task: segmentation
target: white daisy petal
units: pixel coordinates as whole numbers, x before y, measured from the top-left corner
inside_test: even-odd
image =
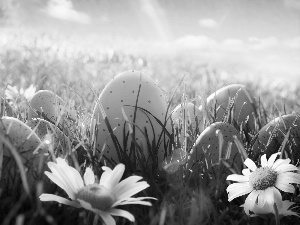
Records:
[[[248,185],[250,184],[248,183],[236,183],[229,185],[227,188],[228,196],[228,200],[229,202],[233,200],[233,199],[249,193],[254,189]]]
[[[106,167],[102,167],[102,168],[104,171],[101,176],[100,179],[99,184],[104,186],[107,187],[107,183],[108,183],[111,177],[112,170],[110,168]]]
[[[57,165],[61,168],[60,172],[64,175],[66,180],[71,184],[74,189],[75,193],[76,192],[81,188],[84,186],[83,180],[79,172],[74,168],[70,166],[66,163],[64,164],[59,164]]]
[[[116,207],[122,205],[134,205],[132,204],[136,205],[137,203],[137,205],[152,206],[152,203],[145,201],[125,201],[121,200],[123,201],[118,201],[113,204],[112,207]]]
[[[91,211],[95,212],[96,209],[93,208],[90,203],[87,202],[81,199],[77,199],[77,200],[83,208],[84,208]]]
[[[265,153],[262,157],[261,155],[261,165],[262,167],[266,167],[268,164],[267,157],[266,159],[266,155]]]
[[[228,180],[239,182],[249,182],[249,177],[242,175],[236,174],[232,174],[230,175],[225,179]]]
[[[122,177],[125,170],[125,168],[124,164],[119,164],[116,166],[115,167],[110,174],[110,179],[107,180],[105,184],[105,188],[106,187],[110,190],[114,188],[119,182]],[[103,172],[105,173],[108,171]]]
[[[91,168],[88,167],[88,169],[87,167],[84,175],[84,179],[85,185],[94,184],[95,182],[95,176]]]
[[[289,164],[291,161],[289,158],[287,159],[277,159],[272,166],[272,170],[273,168],[274,170],[280,165],[285,164]]]
[[[277,156],[281,154],[279,151],[278,153],[276,153],[272,154],[268,160],[267,165],[267,166],[272,167],[277,157]]]
[[[244,163],[251,171],[255,171],[257,168],[256,164],[249,158],[247,158],[244,162]]]
[[[39,197],[41,201],[53,201],[63,204],[72,206],[77,208],[81,208],[81,205],[75,202],[76,201],[71,201],[65,198],[62,198],[62,197],[51,194],[41,194],[43,195],[39,195],[41,196]]]
[[[148,197],[139,197],[137,198],[125,198],[117,201],[111,206],[114,207],[115,207],[119,205],[133,204],[146,205],[150,206],[153,205],[149,202],[145,201],[142,200],[157,200],[156,198]]]
[[[123,180],[119,183],[118,183],[114,189],[114,192],[118,195],[120,194],[117,194],[121,191],[123,191],[126,187],[127,186],[131,185],[135,185],[138,181],[142,179],[142,177],[140,176],[131,176]]]
[[[63,159],[59,158],[57,158],[57,164],[55,163],[48,163],[48,166],[52,172],[55,176],[60,177],[60,180],[62,180],[66,183],[67,183],[70,188],[72,188],[73,192],[77,193],[77,192],[80,188],[84,186],[83,181],[79,173],[76,169],[69,166],[68,165]]]
[[[290,171],[295,171],[299,169],[295,166],[291,164],[282,164],[278,166],[277,166],[275,170],[276,171],[280,173],[282,173]]]
[[[118,200],[125,198],[128,198],[145,189],[149,187],[149,184],[147,182],[143,181],[130,185],[126,186],[123,190],[119,190],[119,192],[114,194],[116,194],[117,201]]]
[[[254,206],[255,203],[256,205],[256,201],[258,197],[258,196],[261,192],[262,191],[257,191],[255,190],[251,192],[247,197],[244,204],[244,210],[247,215],[251,214],[249,212],[249,210],[253,211],[252,210]]]
[[[264,203],[263,204],[259,206],[261,207],[266,203],[270,205],[271,206],[275,205],[274,204],[274,194],[273,190],[277,188],[274,187],[270,187],[262,191],[260,195],[258,197],[260,203]]]
[[[71,186],[63,179],[58,176],[55,176],[55,175],[51,173],[46,171],[45,174],[45,175],[57,185],[61,188],[68,194],[69,198],[71,198],[73,201],[76,197],[75,196],[76,194]]]
[[[103,211],[97,210],[96,213],[101,217],[105,224],[106,225],[116,225],[116,223],[114,219],[110,214]]]
[[[300,184],[300,174],[292,172],[284,172],[286,173],[282,173],[278,174],[277,180],[281,180],[287,183],[291,183]]]
[[[132,222],[136,221],[135,220],[134,216],[130,213],[127,211],[119,209],[112,208],[106,211],[108,212],[108,213],[114,216],[120,216],[125,218]]]
[[[285,192],[294,193],[295,191],[295,190],[294,186],[291,185],[283,181],[279,180],[277,180],[275,186],[276,187],[281,190]]]
[[[248,178],[251,173],[249,169],[244,169],[243,168],[242,173],[244,176],[248,176]]]

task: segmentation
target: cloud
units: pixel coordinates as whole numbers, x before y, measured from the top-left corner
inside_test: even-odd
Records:
[[[289,40],[284,41],[283,44],[287,47],[295,49],[298,49],[299,51],[300,47],[300,36],[298,37],[296,37]]]
[[[262,50],[268,48],[273,48],[279,45],[280,44],[279,40],[275,37],[271,37],[260,39],[255,37],[252,37],[248,38],[248,47],[253,50]]]
[[[218,27],[219,26],[218,21],[217,23],[214,19],[208,18],[204,18],[199,20],[199,25],[206,28],[213,29]]]
[[[47,5],[46,9],[45,10],[48,15],[58,19],[70,21],[83,24],[88,24],[91,22],[91,18],[86,14],[82,12],[76,11],[74,8],[71,0],[50,0]]]
[[[215,48],[216,42],[215,40],[210,38],[206,36],[201,36],[187,35],[177,39],[174,43],[176,47],[174,48],[185,49],[211,49]]]

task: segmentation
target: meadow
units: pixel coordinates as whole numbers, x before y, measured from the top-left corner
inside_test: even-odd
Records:
[[[67,102],[72,102],[76,110],[78,120],[83,124],[75,123],[77,135],[82,139],[77,142],[82,142],[81,151],[88,151],[92,150],[91,139],[87,132],[96,99],[109,81],[118,74],[125,71],[134,70],[145,72],[153,78],[166,95],[171,111],[182,101],[182,94],[186,94],[188,100],[199,106],[204,98],[218,89],[228,84],[240,83],[247,86],[255,98],[261,126],[265,125],[274,118],[280,115],[295,113],[299,112],[300,87],[299,83],[291,81],[284,84],[275,79],[251,79],[248,73],[231,75],[222,73],[207,62],[192,57],[182,56],[156,56],[140,53],[126,53],[116,50],[89,49],[67,45],[48,34],[37,36],[23,42],[14,34],[7,40],[3,39],[0,45],[0,60],[1,94],[3,98],[8,85],[15,86],[19,93],[14,101],[10,101],[14,112],[14,116],[22,121],[26,121],[28,103],[22,94],[31,85],[35,86],[37,90],[51,90]],[[184,170],[184,166],[180,166],[176,172],[168,173],[155,169],[152,174],[145,170],[139,171],[126,171],[125,175],[139,174],[151,185],[139,195],[157,198],[151,207],[145,206],[128,205],[120,207],[134,214],[136,220],[135,224],[148,224],[155,225],[172,224],[177,225],[185,224],[189,225],[196,224],[271,224],[272,216],[264,218],[249,218],[241,206],[245,200],[245,196],[237,198],[229,203],[226,189],[229,183],[224,175],[213,175],[205,169],[193,177]],[[24,191],[19,173],[15,173],[14,184],[11,188],[0,185],[0,221],[2,225],[15,224],[102,224],[94,221],[94,213],[81,209],[55,203],[41,202],[38,196],[43,193],[45,188],[49,191],[64,196],[64,192],[52,182],[44,183],[43,179],[36,183],[36,187],[32,188],[28,194]],[[99,169],[95,172],[98,178],[101,174],[100,168],[102,162],[93,160],[88,154],[83,154],[86,159],[80,171],[82,175],[85,168],[91,166]],[[281,219],[281,224],[299,224],[300,220],[294,216],[288,216]],[[299,186],[294,194],[284,195],[284,197],[299,204]],[[131,224],[128,220],[116,217],[117,224]],[[244,139],[244,146],[250,154],[249,143]],[[196,140],[198,133],[191,140]],[[224,170],[230,169],[221,165]],[[253,135],[259,131],[258,128]],[[300,212],[297,207],[296,212]]]

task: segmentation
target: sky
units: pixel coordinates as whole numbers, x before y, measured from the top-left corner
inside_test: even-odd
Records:
[[[228,69],[232,67],[250,70],[269,75],[288,75],[292,77],[300,77],[300,1],[296,0],[112,0],[50,0],[46,1],[24,0],[16,4],[9,4],[10,0],[5,0],[8,4],[10,11],[10,26],[17,27],[24,29],[51,32],[56,32],[62,35],[71,36],[87,44],[108,46],[125,50],[142,51],[152,54],[180,55],[197,59]]]

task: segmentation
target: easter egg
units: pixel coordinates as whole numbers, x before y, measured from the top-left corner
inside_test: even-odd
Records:
[[[242,162],[240,154],[238,149],[234,141],[234,134],[241,143],[242,143],[240,136],[238,132],[234,126],[228,123],[220,122],[215,122],[205,129],[200,135],[197,139],[194,147],[190,154],[187,164],[187,168],[192,168],[200,159],[204,157],[210,159],[208,162],[209,166],[219,162],[219,159],[225,159],[232,163],[239,168],[242,166]],[[216,132],[219,130],[222,134],[223,138],[223,142],[222,146],[221,155],[219,149],[219,138]],[[231,144],[231,148],[229,147]]]
[[[226,110],[230,109],[227,114],[227,116],[230,110],[232,112],[230,120],[234,120],[238,127],[243,123],[244,125],[247,124],[248,128],[253,131],[255,130],[255,126],[257,117],[257,114],[255,105],[255,101],[250,92],[244,85],[238,84],[230,84],[232,85],[225,86],[210,95],[207,99],[207,107],[210,111],[217,122],[232,122],[227,120],[223,118],[226,116]]]
[[[14,146],[18,153],[27,172],[26,172],[29,185],[34,186],[40,161],[44,157],[44,153],[46,152],[40,139],[30,127],[21,121],[16,118],[10,117],[2,117],[0,125],[0,134]],[[18,171],[18,167],[16,164],[15,157],[13,157],[11,151],[7,145],[3,143],[3,165],[2,182],[9,186],[16,181],[12,179]],[[36,149],[37,153],[33,154]],[[40,175],[43,173],[41,171]]]
[[[201,110],[192,103],[190,102],[189,102],[185,104],[179,104],[171,113],[171,117],[173,122],[176,127],[180,127],[178,128],[183,131],[183,125],[184,121],[186,122],[187,126],[187,130],[195,134],[196,133],[201,133],[203,129],[203,114]]]
[[[288,142],[285,144],[284,153],[281,157],[286,158],[286,154],[290,158],[295,160],[300,159],[300,151],[298,150],[300,147],[300,122],[299,115],[290,114],[288,115],[283,115],[282,117],[278,117],[274,119],[264,126],[258,133],[252,148],[254,157],[255,160],[261,155],[266,154],[268,158],[274,153],[278,152],[284,140],[286,135],[290,128],[290,132],[288,138]]]
[[[42,147],[42,143],[40,139],[30,127],[21,121],[16,118],[12,117],[3,117],[1,118],[0,129],[0,133],[5,136],[3,137],[8,137],[11,142],[13,146],[17,148],[19,153],[23,155],[23,157],[28,158],[32,157],[32,151],[35,150],[38,146]],[[8,157],[9,154],[8,150],[4,147],[4,155]]]
[[[47,145],[52,145],[53,149],[57,151],[58,150],[62,150],[66,151],[68,146],[68,137],[65,135],[63,133],[60,129],[53,124],[43,119],[39,118],[35,118],[26,122],[26,123],[37,135],[44,143],[45,147],[49,146]]]
[[[73,139],[71,130],[72,126],[68,118],[71,118],[71,120],[76,120],[76,111],[66,104],[64,100],[51,91],[47,90],[41,90],[36,92],[30,101],[30,106],[28,110],[28,120],[35,118],[41,118],[50,122],[57,125],[66,134],[72,139]]]
[[[131,162],[137,162],[138,158],[137,154],[143,156],[148,161],[158,163],[161,168],[161,163],[166,156],[165,145],[169,140],[168,134],[171,132],[171,124],[169,119],[166,123],[167,113],[167,103],[164,94],[151,77],[144,73],[136,71],[128,71],[117,75],[107,84],[100,95],[98,100],[102,105],[115,136],[122,150],[121,154],[114,144],[107,126],[103,118],[99,104],[96,104],[93,113],[92,128],[96,128],[97,132],[96,137],[96,148],[101,151],[104,147],[104,158],[109,165],[112,166],[124,160],[125,155],[130,155]],[[138,144],[141,148],[132,149],[134,142]],[[131,129],[135,132],[134,136],[129,133]],[[132,150],[139,151],[133,154]],[[139,163],[133,163],[138,167]]]

